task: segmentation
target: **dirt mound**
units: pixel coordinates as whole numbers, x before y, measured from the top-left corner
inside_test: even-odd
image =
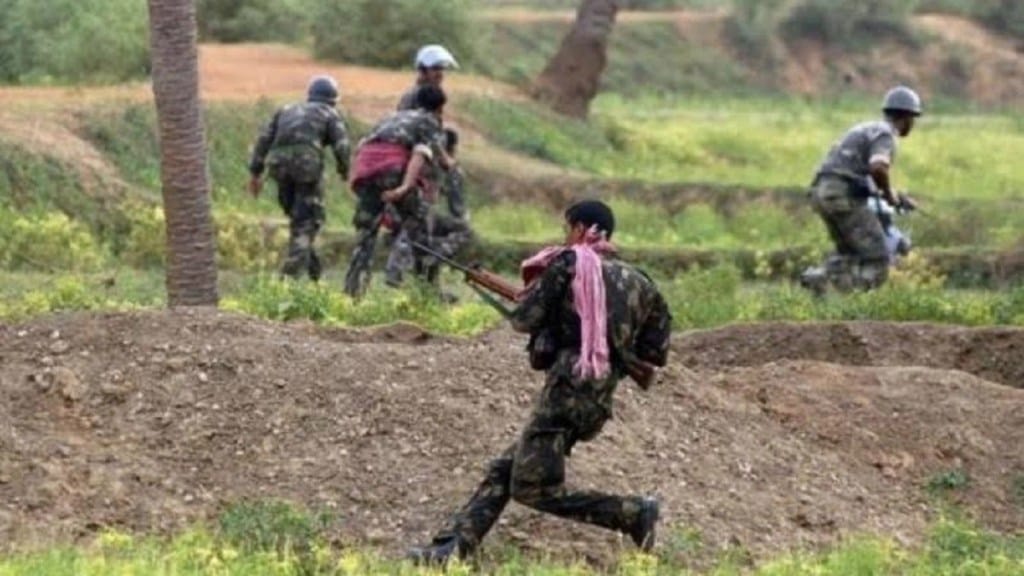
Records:
[[[170,531],[217,513],[224,504],[242,498],[283,498],[336,512],[338,538],[369,542],[392,552],[421,539],[470,494],[487,460],[513,439],[542,380],[524,362],[521,337],[503,329],[472,340],[436,338],[408,325],[363,332],[318,329],[308,324],[277,325],[214,311],[59,316],[16,326],[0,326],[0,528],[0,541],[19,542],[82,537],[105,525],[145,531]],[[962,468],[972,481],[958,497],[987,524],[1011,530],[1024,526],[1011,486],[1024,475],[1024,392],[959,371],[903,366],[869,366],[910,357],[904,330],[918,332],[919,360],[943,357],[923,350],[949,339],[1005,350],[1008,363],[1021,334],[954,329],[865,325],[801,327],[809,333],[831,335],[832,341],[798,336],[797,326],[771,326],[679,335],[673,362],[647,395],[626,384],[619,392],[616,418],[597,441],[578,447],[571,460],[570,483],[603,489],[657,493],[664,500],[667,542],[675,529],[697,529],[708,552],[739,545],[757,555],[795,546],[826,544],[853,532],[880,532],[913,541],[927,523],[929,510],[924,484],[936,474]],[[627,544],[614,535],[545,517],[513,505],[495,532],[495,540],[561,553],[608,557]],[[843,351],[852,353],[858,365],[845,365]],[[777,354],[757,356],[773,345]]]
[[[827,324],[760,324],[732,327],[728,329],[696,332],[678,340],[674,349],[680,362],[693,369],[710,370],[741,366],[756,366],[782,360],[812,360],[850,366],[876,366],[881,367],[920,366],[968,372],[980,378],[1011,387],[1024,388],[1024,330],[1013,328],[972,329],[952,326],[937,326],[928,324],[863,322]]]

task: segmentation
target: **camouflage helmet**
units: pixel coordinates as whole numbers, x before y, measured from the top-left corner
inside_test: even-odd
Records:
[[[458,64],[454,57],[444,46],[435,44],[421,47],[417,53],[414,64],[416,68],[433,68],[437,67],[444,68],[458,68]]]
[[[313,77],[308,85],[307,94],[307,99],[311,102],[321,102],[333,105],[336,103],[339,94],[338,85],[335,79],[328,75],[321,75]]]
[[[913,90],[904,86],[898,86],[888,91],[884,98],[882,110],[886,113],[904,113],[919,117],[922,113],[922,104],[919,95]]]

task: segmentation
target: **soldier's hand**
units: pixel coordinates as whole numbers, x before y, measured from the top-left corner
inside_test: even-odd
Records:
[[[910,212],[917,209],[917,203],[905,193],[898,193],[897,198],[898,202],[895,207],[898,210],[904,212]]]
[[[252,177],[249,182],[247,187],[249,192],[254,198],[258,197],[261,191],[262,187],[262,179],[258,177]]]
[[[384,202],[389,203],[399,202],[408,192],[408,188],[400,186],[398,187],[384,192],[381,197]]]

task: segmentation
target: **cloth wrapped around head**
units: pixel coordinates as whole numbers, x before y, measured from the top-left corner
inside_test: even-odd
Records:
[[[607,340],[607,305],[601,261],[603,257],[616,254],[616,249],[610,240],[615,227],[614,215],[610,207],[598,200],[586,200],[572,205],[565,212],[566,222],[571,226],[584,225],[583,236],[571,238],[575,242],[566,246],[553,246],[544,249],[521,264],[521,275],[527,290],[543,273],[555,258],[568,250],[575,252],[575,267],[572,285],[574,309],[581,321],[581,344],[580,357],[575,367],[576,375],[582,378],[605,378],[610,370],[610,358]]]

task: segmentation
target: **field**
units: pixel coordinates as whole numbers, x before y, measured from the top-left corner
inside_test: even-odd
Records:
[[[622,383],[614,418],[599,439],[573,451],[571,480],[587,486],[656,493],[667,510],[655,553],[641,556],[620,537],[512,506],[479,556],[448,573],[668,575],[1024,574],[1024,469],[1020,386],[1024,378],[1024,127],[1017,90],[1024,68],[1011,42],[964,18],[935,14],[913,17],[914,44],[852,54],[825,80],[815,67],[836,57],[827,47],[771,42],[773,61],[740,53],[724,3],[714,0],[643,1],[621,17],[601,95],[588,122],[568,121],[532,104],[523,90],[558,43],[575,2],[493,2],[478,14],[480,33],[502,58],[474,58],[448,81],[454,98],[447,114],[460,130],[475,244],[463,255],[513,278],[522,257],[561,238],[561,210],[574,197],[602,196],[618,214],[617,245],[657,281],[675,317],[671,361],[649,394]],[[405,547],[420,542],[472,490],[487,460],[515,437],[542,380],[520,357],[524,342],[450,270],[441,281],[459,303],[441,305],[435,288],[414,283],[399,291],[377,284],[359,303],[339,293],[352,242],[353,198],[329,169],[326,228],[319,244],[329,269],[320,284],[280,280],[275,273],[288,233],[271,185],[258,200],[245,194],[247,154],[260,124],[315,71],[327,70],[343,80],[342,102],[355,142],[411,81],[406,72],[315,62],[301,48],[252,44],[203,46],[203,85],[218,244],[220,310],[165,311],[163,218],[155,118],[145,85],[135,83],[98,88],[0,87],[0,349],[0,576],[255,574],[427,574],[399,561]],[[806,186],[828,146],[852,123],[877,116],[875,91],[894,77],[911,78],[934,96],[912,137],[902,142],[893,179],[922,203],[922,211],[898,219],[917,246],[883,290],[815,299],[796,285],[795,277],[829,250],[825,230],[805,202]],[[127,56],[119,69],[91,81],[119,81],[137,74]],[[65,81],[34,70],[18,83],[59,84]],[[931,8],[970,16],[972,8],[952,0]],[[956,63],[973,72],[965,81],[949,80]]]

